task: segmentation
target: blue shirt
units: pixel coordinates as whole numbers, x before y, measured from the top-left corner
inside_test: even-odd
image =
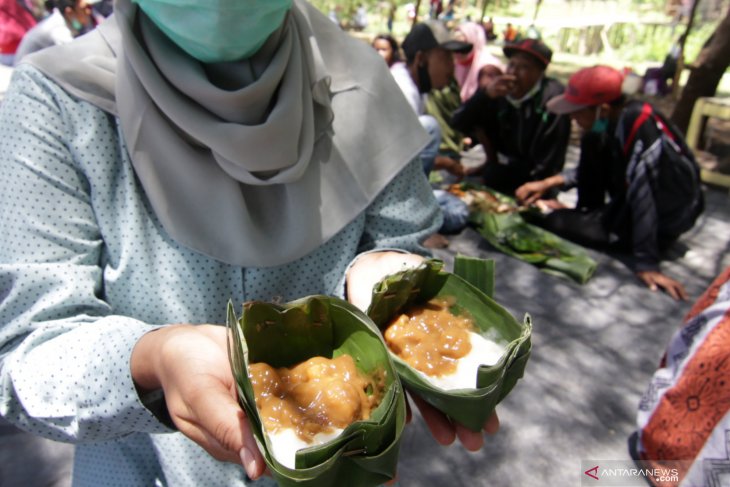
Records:
[[[160,485],[187,486],[246,485],[246,476],[241,466],[218,462],[181,434],[168,429],[140,400],[131,377],[129,362],[132,350],[139,337],[156,327],[174,323],[224,323],[227,300],[292,300],[309,294],[339,294],[345,268],[364,250],[394,248],[423,253],[418,243],[440,227],[440,212],[417,159],[410,163],[360,216],[314,252],[290,264],[272,268],[242,268],[225,264],[176,244],[160,225],[133,171],[117,119],[86,102],[78,101],[30,66],[19,66],[0,111],[0,413],[19,427],[51,439],[76,443],[74,484],[78,486],[137,486]]]

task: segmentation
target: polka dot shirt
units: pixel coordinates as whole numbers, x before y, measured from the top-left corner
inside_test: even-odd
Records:
[[[416,243],[438,229],[441,215],[417,159],[407,166],[363,213],[319,249],[293,263],[273,268],[244,268],[227,265],[185,248],[171,239],[154,215],[130,164],[117,118],[89,104],[73,98],[31,66],[19,66],[0,109],[0,412],[19,427],[51,439],[76,443],[74,486],[202,486],[265,485],[272,480],[248,482],[242,467],[217,462],[194,443],[161,423],[137,395],[129,370],[130,352],[142,334],[169,323],[225,323],[226,302],[277,299],[287,301],[312,294],[340,295],[344,271],[357,254],[371,249],[392,248],[423,252]]]

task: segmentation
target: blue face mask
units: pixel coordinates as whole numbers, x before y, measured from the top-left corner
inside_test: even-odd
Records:
[[[250,57],[258,51],[274,31],[281,26],[293,0],[187,0],[179,3],[175,0],[134,0],[149,18],[177,45],[191,56],[202,62],[209,63],[233,61]]]

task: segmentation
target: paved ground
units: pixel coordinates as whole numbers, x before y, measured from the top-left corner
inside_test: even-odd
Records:
[[[628,460],[627,438],[633,432],[637,405],[669,339],[692,302],[674,302],[669,296],[647,290],[616,257],[592,252],[600,265],[593,279],[583,286],[542,273],[529,265],[492,251],[473,230],[468,229],[452,240],[448,249],[435,252],[448,263],[455,253],[495,258],[497,273],[496,299],[518,317],[530,312],[534,323],[532,355],[524,377],[509,396],[497,407],[502,427],[481,452],[472,455],[455,446],[442,448],[429,439],[420,422],[410,428],[405,435],[400,473],[403,486],[457,485],[462,486],[580,486],[581,460]],[[699,296],[714,277],[730,264],[730,193],[711,189],[707,194],[707,210],[699,224],[672,249],[672,259],[663,265],[666,272],[683,282],[693,299]]]
[[[470,454],[457,446],[441,447],[432,441],[418,418],[407,428],[403,441],[400,471],[401,486],[488,486],[492,487],[567,486],[580,485],[581,460],[627,460],[627,438],[634,429],[636,407],[666,343],[692,302],[677,303],[667,296],[644,288],[617,257],[591,252],[600,264],[594,278],[583,286],[541,272],[531,266],[491,250],[475,231],[468,229],[451,239],[450,247],[435,253],[449,265],[456,253],[495,258],[497,267],[496,299],[518,317],[530,312],[534,320],[533,353],[523,379],[497,409],[503,426],[480,453]],[[663,265],[666,272],[682,281],[695,299],[716,275],[730,263],[730,194],[725,190],[707,190],[707,210],[698,225],[673,248],[670,260]],[[0,423],[0,485],[4,487],[67,486],[71,454],[70,447],[42,441],[17,432]]]

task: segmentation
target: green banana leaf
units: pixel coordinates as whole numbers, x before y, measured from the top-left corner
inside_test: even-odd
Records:
[[[596,271],[597,263],[586,252],[584,248],[538,226],[528,223],[523,217],[521,212],[498,213],[487,209],[473,208],[470,215],[470,220],[482,237],[497,249],[506,254],[532,264],[549,273],[568,277],[581,284],[586,283]],[[515,207],[517,206],[514,199],[485,187],[469,183],[464,183],[460,186],[466,191],[470,190],[486,191],[502,202]]]
[[[382,484],[395,476],[401,434],[405,424],[406,411],[404,392],[386,347],[378,330],[364,313],[342,299],[326,296],[310,296],[282,305],[260,302],[244,302],[241,319],[236,318],[232,303],[228,304],[227,323],[229,330],[229,358],[237,385],[239,400],[251,423],[254,435],[270,470],[280,486],[348,486],[364,487]],[[359,370],[367,374],[384,370],[386,387],[382,400],[369,419],[352,423],[336,438],[324,444],[299,450],[296,455],[295,469],[288,468],[277,460],[272,453],[270,440],[263,429],[248,372],[249,363],[263,362],[275,367],[291,367],[314,356],[335,358],[343,354],[352,356]]]
[[[386,277],[374,287],[371,303],[367,313],[382,332],[401,311],[411,305],[424,303],[435,297],[456,297],[456,303],[449,309],[454,315],[467,312],[474,318],[478,333],[505,346],[505,353],[495,365],[479,367],[475,379],[474,389],[444,390],[433,385],[403,360],[391,353],[392,358],[401,379],[409,389],[454,420],[474,431],[480,431],[497,404],[512,390],[518,379],[522,377],[531,349],[531,319],[527,314],[521,324],[509,312],[493,300],[484,290],[491,294],[494,286],[494,261],[456,256],[453,273],[444,271],[442,262],[435,259],[427,260],[417,268],[403,271]]]

